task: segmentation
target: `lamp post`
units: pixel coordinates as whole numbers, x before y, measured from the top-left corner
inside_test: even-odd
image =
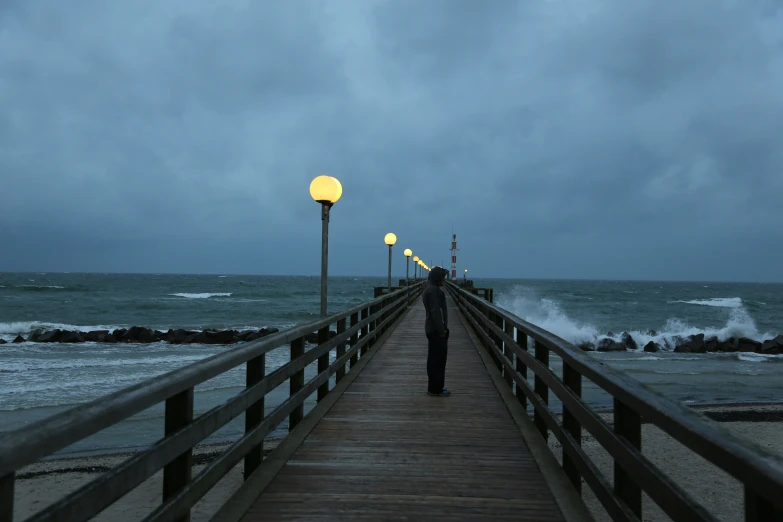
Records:
[[[414,279],[418,279],[418,270],[417,268],[419,265],[420,260],[418,256],[414,256],[413,258],[414,264],[415,262],[414,269]]]
[[[392,257],[392,247],[396,242],[397,238],[394,233],[387,233],[384,238],[384,242],[389,248],[388,274],[388,290],[391,294],[391,279]]]
[[[338,201],[342,194],[342,187],[340,183],[336,178],[326,175],[317,177],[310,183],[310,193],[312,198],[322,206],[321,218],[322,222],[321,277],[320,317],[325,317],[327,312],[327,285],[328,263],[328,229],[330,210],[334,203]]]
[[[409,299],[409,266],[410,258],[412,255],[412,250],[410,249],[405,249],[404,251],[404,255],[406,258],[406,298]]]

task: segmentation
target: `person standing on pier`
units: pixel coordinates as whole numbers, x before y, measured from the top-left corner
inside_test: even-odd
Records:
[[[428,394],[432,396],[448,397],[451,393],[444,388],[445,378],[445,370],[448,348],[447,344],[449,335],[446,297],[442,288],[447,271],[440,267],[434,267],[429,274],[427,287],[422,294],[426,315],[425,324],[425,331],[428,341],[427,373],[428,377]]]

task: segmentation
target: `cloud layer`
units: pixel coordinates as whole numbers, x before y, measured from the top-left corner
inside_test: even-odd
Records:
[[[0,270],[315,273],[319,270],[320,212],[308,194],[308,182],[318,174],[335,175],[344,185],[344,197],[333,209],[330,242],[332,274],[384,274],[386,231],[399,235],[399,261],[406,246],[435,263],[446,262],[452,225],[460,241],[460,265],[478,276],[732,280],[783,280],[783,146],[783,10],[776,1],[691,0],[681,3],[556,0],[531,2],[369,1],[205,2],[22,2],[5,0],[0,13]]]

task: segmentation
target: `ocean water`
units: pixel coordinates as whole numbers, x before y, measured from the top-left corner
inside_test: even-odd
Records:
[[[319,278],[221,275],[0,274],[0,337],[9,340],[38,328],[109,329],[134,325],[158,328],[285,328],[315,319],[319,308]],[[496,304],[574,343],[614,333],[617,339],[624,330],[632,334],[641,347],[649,340],[702,332],[722,338],[739,335],[763,340],[783,332],[783,284],[686,283],[477,279],[475,285],[494,288]],[[27,343],[0,345],[0,431],[15,428],[73,406],[226,350],[232,346],[147,344],[60,344]],[[783,356],[746,354],[691,354],[628,352],[590,355],[629,374],[671,398],[689,403],[714,402],[779,401],[783,393]],[[142,446],[162,436],[162,406],[157,406],[61,452],[72,453]],[[373,287],[385,285],[386,278],[332,277],[329,282],[329,311],[337,311],[371,299]],[[196,412],[202,412],[227,400],[243,387],[244,371],[241,367],[196,387]],[[241,432],[243,421],[241,417],[211,437],[207,441],[229,440]],[[610,405],[610,397],[586,383],[584,391],[587,401],[599,407]],[[266,367],[273,368],[289,360],[286,347],[270,352]],[[267,397],[267,409],[285,399],[287,386]]]

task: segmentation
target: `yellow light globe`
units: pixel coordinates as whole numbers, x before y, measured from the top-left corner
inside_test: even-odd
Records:
[[[384,240],[385,244],[386,244],[390,246],[394,245],[396,243],[397,239],[396,235],[393,233],[389,233],[385,235]]]
[[[414,256],[413,261],[417,263],[421,262],[420,261],[419,257],[418,256]]]
[[[412,255],[412,250],[410,249],[405,249],[404,252],[404,256],[407,257],[411,257]]]
[[[342,194],[342,187],[339,181],[335,178],[330,176],[323,175],[315,178],[310,185],[310,192],[311,196],[316,202],[329,204],[333,204],[339,200]]]

